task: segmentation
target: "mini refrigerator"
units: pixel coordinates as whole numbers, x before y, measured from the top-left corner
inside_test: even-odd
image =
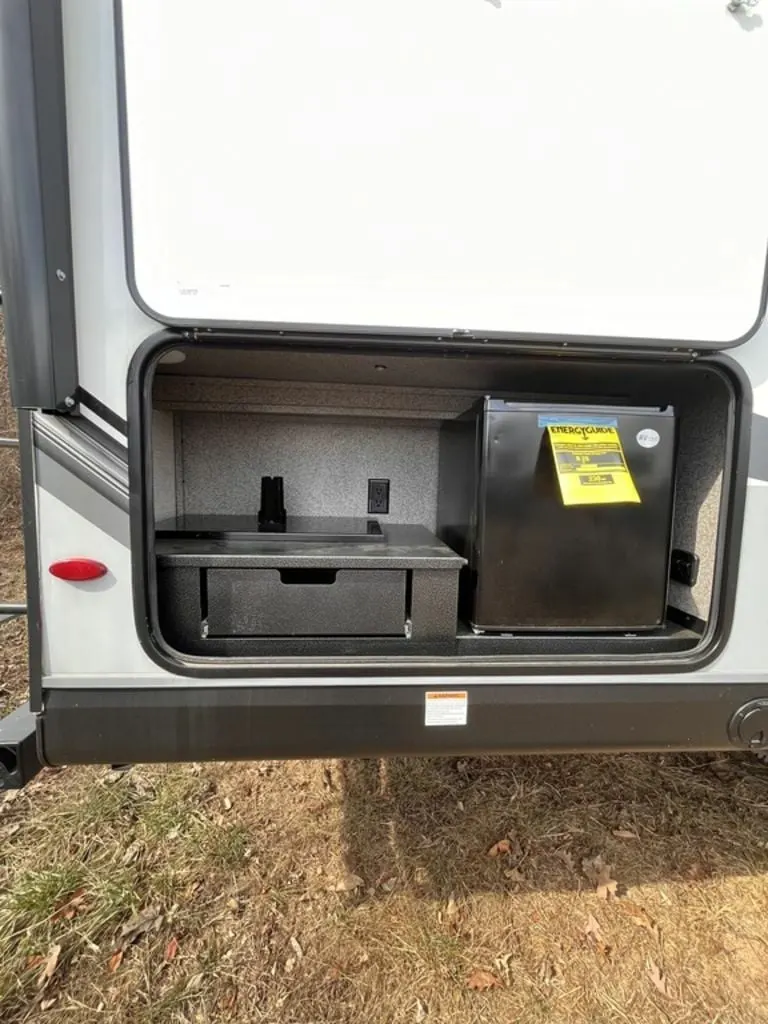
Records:
[[[439,463],[438,536],[469,561],[461,582],[461,617],[477,632],[580,631],[641,631],[658,627],[665,621],[674,493],[676,422],[673,409],[565,404],[535,404],[488,397],[459,418],[445,423],[441,429]],[[565,505],[561,492],[548,427],[554,424],[609,425],[617,431],[638,500],[614,503]]]

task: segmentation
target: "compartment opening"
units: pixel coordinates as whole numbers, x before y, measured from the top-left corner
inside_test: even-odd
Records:
[[[324,351],[226,345],[177,346],[186,358],[156,363],[148,415],[153,506],[149,580],[157,589],[157,632],[171,652],[219,667],[230,659],[276,664],[282,661],[421,663],[451,671],[472,666],[543,662],[575,670],[592,660],[638,666],[665,659],[686,664],[713,644],[718,628],[728,509],[734,493],[733,448],[740,405],[737,384],[716,359],[693,362],[458,352]],[[639,498],[566,505],[557,462],[582,468],[583,488],[601,489],[622,460]],[[552,427],[603,429],[602,449],[584,436],[555,456]],[[369,513],[371,481],[389,480],[387,512]],[[620,455],[604,445],[618,440]],[[695,579],[683,569],[695,563]]]

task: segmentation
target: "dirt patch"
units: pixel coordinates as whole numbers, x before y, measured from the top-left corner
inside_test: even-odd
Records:
[[[616,1024],[758,1024],[768,1019],[768,770],[745,757],[625,756],[609,757],[406,759],[136,767],[126,773],[80,767],[45,772],[22,792],[0,796],[0,1021],[23,1022],[139,1024],[394,1024]],[[16,454],[8,451],[1,462],[2,597],[17,600],[23,593]],[[5,625],[0,633],[0,707],[20,703],[26,687],[24,622]],[[15,429],[6,393],[0,387],[0,432]]]

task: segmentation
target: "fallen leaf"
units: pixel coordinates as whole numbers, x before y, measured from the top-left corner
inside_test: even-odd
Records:
[[[611,866],[606,863],[600,854],[592,858],[583,858],[582,863],[582,870],[586,877],[595,887],[597,897],[606,900],[616,896],[618,885],[617,881],[611,878]]]
[[[124,952],[122,949],[118,949],[113,953],[108,962],[108,970],[110,973],[114,973],[119,969],[124,957]]]
[[[590,914],[583,929],[583,934],[590,940],[594,940],[602,937],[601,926],[594,916]]]
[[[655,961],[650,960],[648,966],[647,974],[652,983],[660,994],[669,999],[673,998],[670,984],[665,973]]]
[[[232,810],[233,802],[229,796],[223,798],[223,809],[226,811]]]
[[[604,883],[599,884],[596,888],[596,893],[599,898],[607,901],[616,897],[618,886],[617,880],[609,879]]]
[[[658,938],[660,933],[659,928],[657,924],[644,908],[631,901],[623,899],[617,902],[617,906],[638,926],[648,931],[654,938]]]
[[[171,938],[166,947],[164,957],[164,961],[167,963],[174,959],[177,953],[179,945],[178,939],[175,936]]]
[[[637,834],[631,830],[625,829],[614,829],[612,833],[615,837],[623,839],[633,840],[639,838]]]
[[[47,957],[42,971],[37,980],[37,985],[38,989],[44,989],[52,978],[57,966],[62,948],[59,944],[52,946]]]
[[[438,910],[437,915],[439,924],[448,924],[458,918],[460,914],[458,905],[452,893],[445,905]]]
[[[303,959],[304,953],[301,945],[298,940],[294,935],[289,938],[289,943],[296,956],[296,960],[299,961]]]
[[[583,858],[581,864],[582,871],[589,881],[596,884],[605,871],[607,866],[602,855],[599,854],[591,858]]]
[[[428,1015],[428,1007],[424,1000],[417,997],[415,1007],[414,1016],[415,1024],[423,1024]]]
[[[443,913],[446,920],[456,918],[459,914],[459,908],[454,895],[451,894],[444,908]]]
[[[185,992],[193,992],[198,990],[202,985],[204,978],[204,973],[200,972],[190,977],[185,987]]]
[[[576,870],[576,865],[572,853],[566,848],[561,848],[556,851],[555,854],[564,864],[569,870],[574,871]]]
[[[494,959],[494,968],[506,981],[509,985],[511,979],[510,976],[511,975],[510,964],[515,957],[513,953],[507,953]]]
[[[224,993],[222,995],[219,1001],[219,1009],[224,1012],[229,1012],[233,1011],[237,1003],[238,993],[236,986],[232,986]]]
[[[55,995],[54,997],[41,1001],[40,1006],[41,1011],[46,1011],[51,1008],[55,1005],[57,1001],[57,997]]]
[[[340,879],[336,884],[331,887],[331,891],[336,892],[351,892],[365,885],[364,881],[360,876],[350,873]]]
[[[132,842],[127,848],[123,857],[122,862],[123,866],[128,866],[135,861],[141,851],[143,845],[142,841],[137,839]]]
[[[474,991],[482,992],[501,987],[501,981],[494,973],[480,968],[475,968],[468,977],[467,982],[467,987]]]
[[[599,922],[590,914],[583,929],[583,933],[588,943],[595,949],[597,953],[609,960],[611,952],[611,947],[605,942]]]
[[[383,879],[380,884],[382,890],[387,893],[391,893],[396,886],[397,882],[397,876],[392,876]]]
[[[85,901],[85,888],[78,888],[64,903],[60,905],[51,918],[52,922],[57,922],[61,920],[72,920],[82,907]]]
[[[445,905],[439,910],[437,915],[439,923],[451,934],[458,934],[460,930],[461,911],[452,893]]]
[[[504,876],[511,881],[515,883],[521,883],[526,881],[526,876],[517,868],[504,870]]]
[[[504,838],[493,845],[488,851],[488,856],[492,858],[496,858],[503,855],[509,855],[511,852],[511,843],[508,838]]]
[[[542,984],[547,985],[552,985],[557,982],[560,976],[560,971],[557,965],[552,961],[547,959],[542,961],[539,967],[538,976]]]
[[[687,877],[693,881],[697,881],[709,877],[711,872],[707,866],[697,861],[690,865],[686,872]]]
[[[162,922],[160,905],[152,905],[135,916],[121,928],[120,937],[121,948],[125,949],[136,941],[149,930],[158,928]]]

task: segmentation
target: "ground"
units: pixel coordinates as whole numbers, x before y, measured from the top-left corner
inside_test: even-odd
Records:
[[[768,770],[744,756],[620,756],[370,760],[137,767],[122,775],[101,767],[46,770],[25,791],[0,796],[0,1022],[145,1024],[228,1022],[235,1024],[597,1024],[627,1021],[636,1024],[747,1024],[768,1021]],[[16,453],[0,450],[0,600],[21,599],[23,590]],[[0,630],[0,706],[5,710],[24,700],[24,623],[13,623]],[[6,392],[0,395],[0,435],[14,430]]]

